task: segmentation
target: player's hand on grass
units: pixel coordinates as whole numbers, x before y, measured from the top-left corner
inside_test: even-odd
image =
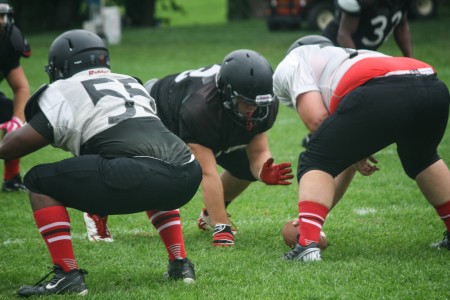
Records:
[[[273,158],[269,158],[263,165],[259,175],[261,181],[269,185],[287,185],[291,184],[290,178],[291,179],[295,177],[292,173],[291,164],[290,162],[285,162],[278,164],[273,164],[274,160]]]
[[[353,165],[358,172],[364,176],[368,176],[373,174],[374,173],[379,170],[379,169],[376,164],[378,163],[374,156],[369,156],[369,157],[358,162]]]

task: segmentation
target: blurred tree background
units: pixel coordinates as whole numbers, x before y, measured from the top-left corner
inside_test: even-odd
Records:
[[[15,21],[22,30],[26,32],[38,32],[56,30],[63,30],[81,27],[83,22],[89,19],[90,15],[89,6],[93,4],[100,4],[100,2],[108,6],[119,6],[122,12],[122,22],[123,26],[134,27],[156,27],[162,23],[170,23],[170,20],[166,18],[157,18],[157,10],[170,10],[183,15],[187,13],[181,0],[32,0],[10,0],[11,5],[15,8]],[[256,17],[262,17],[267,0],[226,0],[227,20],[232,21],[244,20]]]

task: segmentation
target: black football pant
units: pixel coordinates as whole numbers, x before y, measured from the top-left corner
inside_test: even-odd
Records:
[[[179,208],[189,202],[196,192],[202,179],[201,168],[196,160],[183,165],[172,165],[154,158],[130,157],[104,158],[98,155],[86,155],[63,160],[59,162],[39,165],[32,168],[24,178],[25,186],[33,192],[50,196],[60,202],[67,207],[73,208],[81,211],[99,215],[127,214],[150,210],[171,210]]]
[[[437,79],[435,75],[399,75],[373,79],[352,91],[344,97],[334,113],[324,121],[311,138],[306,151],[299,155],[298,179],[309,170],[321,170],[335,176],[356,162],[369,156],[390,145],[395,143],[403,168],[409,177],[414,178],[423,170],[440,159],[437,149],[446,129],[449,113],[450,96],[447,88],[444,83]]]

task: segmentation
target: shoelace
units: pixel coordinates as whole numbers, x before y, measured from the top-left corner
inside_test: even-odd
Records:
[[[56,275],[55,268],[53,268],[52,271],[51,271],[42,278],[36,283],[32,286],[41,286],[46,285],[47,282],[40,284],[46,279],[53,273]],[[89,273],[87,271],[83,269],[80,269],[77,271],[81,272],[82,275],[85,275]],[[57,281],[58,279],[55,277],[48,281],[48,283],[52,283]]]
[[[35,284],[33,285],[36,286],[41,286],[46,284],[40,284],[53,273],[55,273],[55,270],[54,269],[42,278]],[[52,282],[55,278],[53,278],[53,279],[48,282]]]

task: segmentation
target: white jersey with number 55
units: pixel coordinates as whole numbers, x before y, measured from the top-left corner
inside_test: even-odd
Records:
[[[131,118],[148,117],[157,118],[154,100],[149,95],[142,85],[135,79],[126,75],[110,73],[108,69],[95,69],[81,72],[67,79],[55,81],[43,92],[39,99],[39,107],[48,119],[54,130],[54,146],[70,152],[75,156],[79,156],[80,146],[95,135],[123,121]]]

